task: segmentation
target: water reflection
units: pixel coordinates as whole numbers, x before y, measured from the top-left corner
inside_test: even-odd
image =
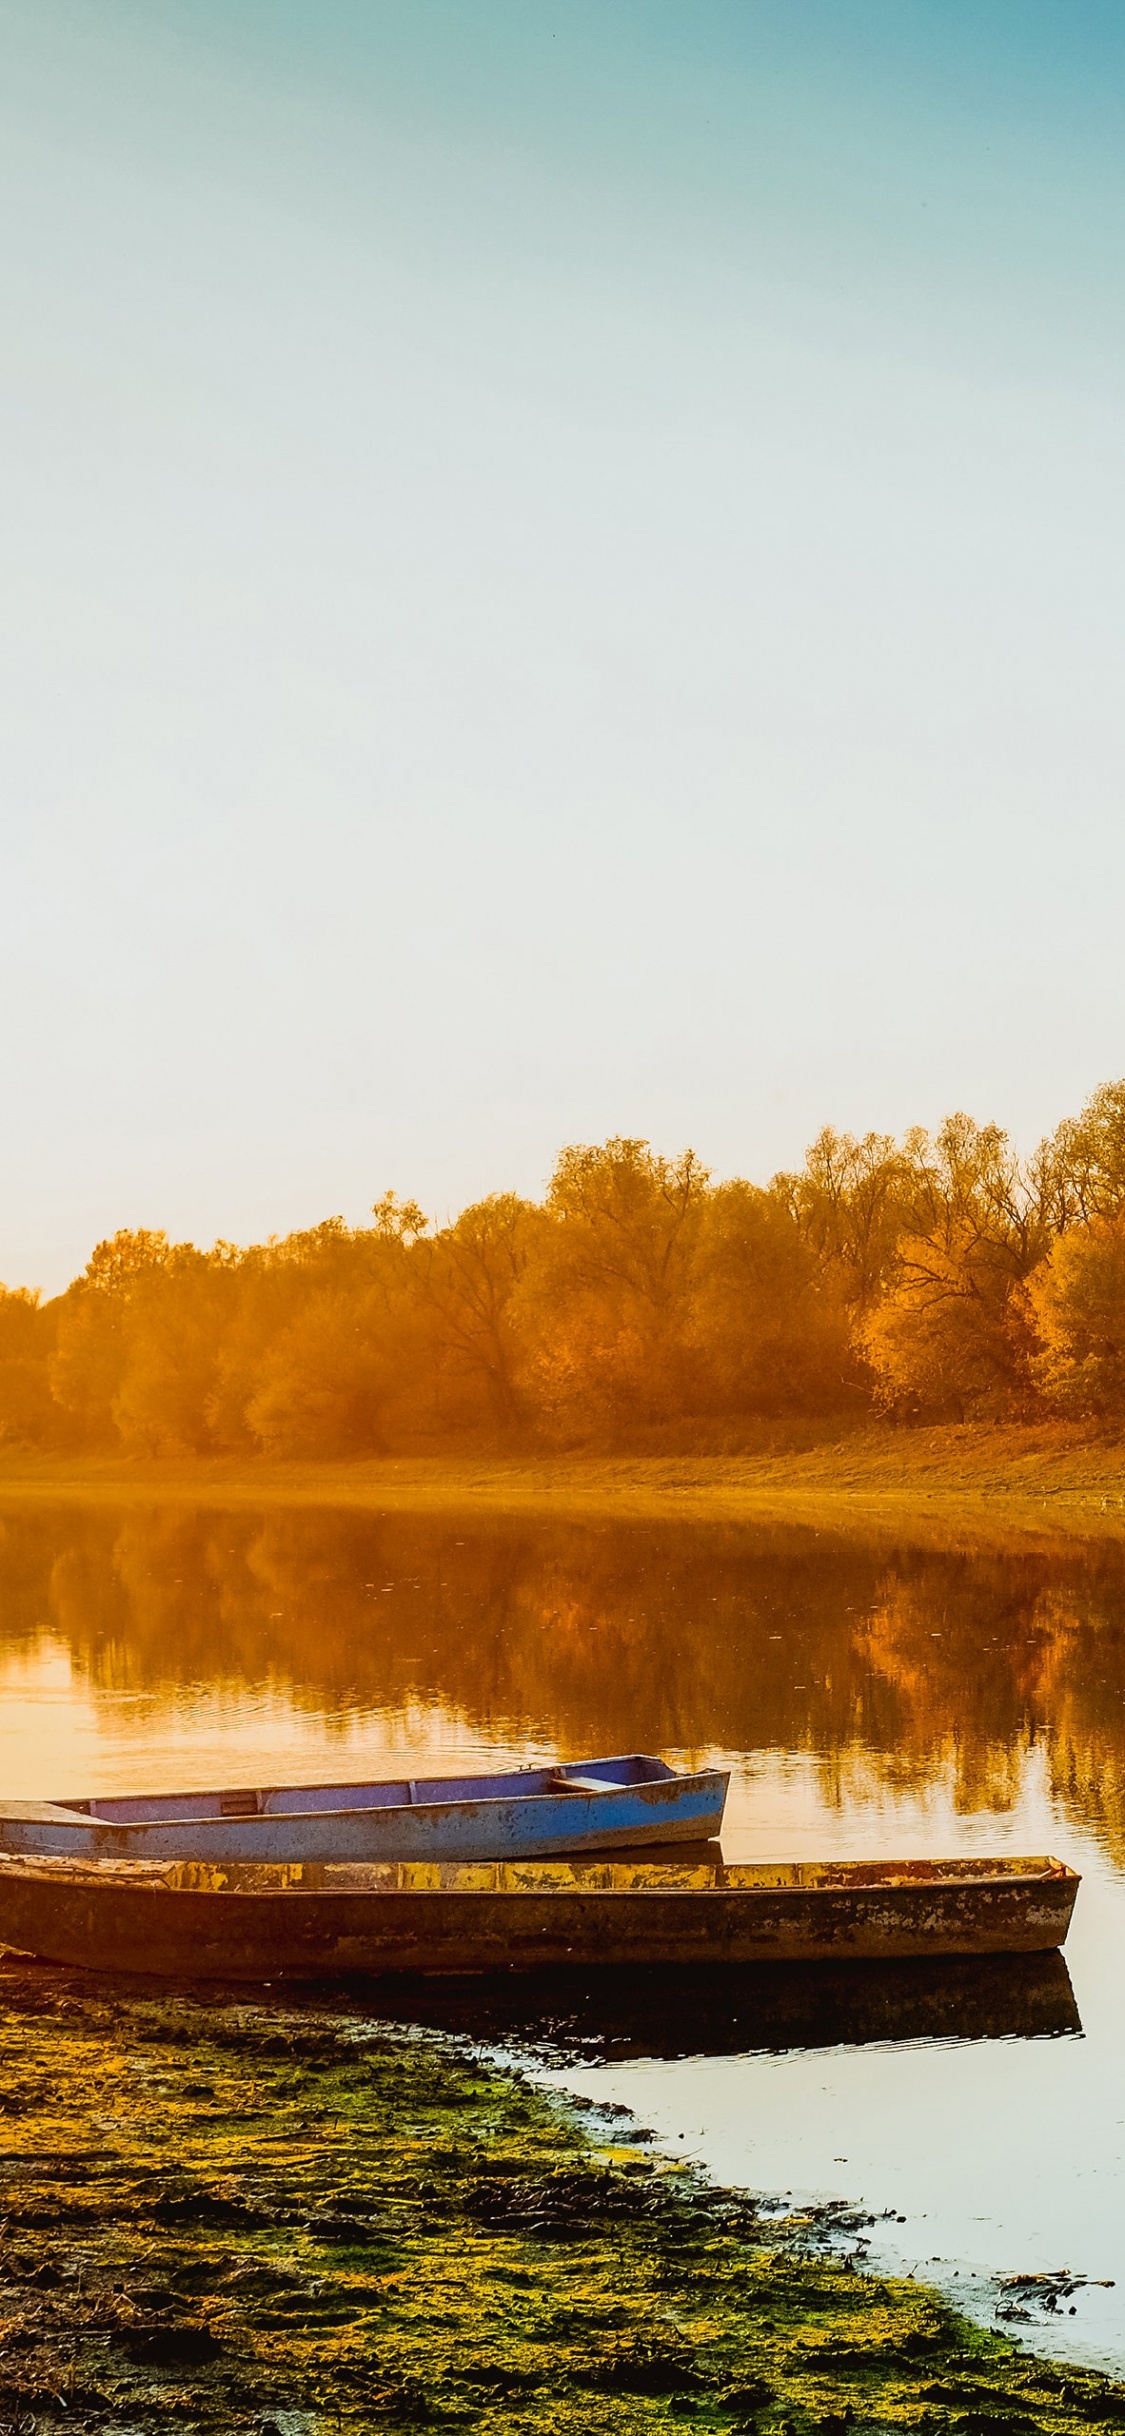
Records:
[[[248,1694],[346,1730],[358,1714],[409,1717],[429,1745],[527,1752],[631,1749],[807,1753],[825,1802],[842,1809],[878,1789],[902,1795],[941,1782],[958,1814],[1005,1811],[1017,1802],[1031,1755],[1042,1747],[1052,1798],[1125,1858],[1125,1564],[1115,1548],[1000,1554],[874,1549],[810,1532],[447,1523],[319,1511],[221,1512],[56,1507],[9,1512],[0,1525],[0,1650],[10,1666],[55,1641],[96,1700],[135,1695],[157,1704]]]
[[[409,2008],[474,2036],[529,2046],[576,2091],[630,2105],[674,2150],[759,2191],[848,2201],[879,2217],[885,2262],[919,2268],[965,2297],[964,2261],[976,2262],[986,2313],[997,2275],[1067,2269],[1117,2281],[1076,2293],[1077,2315],[1035,2339],[1125,2367],[1125,2113],[1120,2094],[1120,2027],[1125,2001],[1125,1557],[1111,1546],[981,1552],[877,1546],[817,1532],[415,1520],[320,1511],[194,1511],[138,1506],[0,1507],[0,1791],[63,1794],[163,1783],[266,1782],[634,1748],[722,1758],[733,1767],[729,1849],[735,1856],[1053,1848],[1085,1871],[1066,1966],[1055,1957],[1005,1964],[730,1975],[613,1987],[413,1990]]]
[[[436,2026],[536,2050],[553,2065],[732,2056],[903,2041],[1056,2038],[1079,2034],[1081,2025],[1069,1974],[1061,1954],[903,1963],[702,1968],[672,1976],[665,1972],[545,1974],[519,1981],[421,1982],[380,1996],[377,2009],[400,2018],[405,1998],[411,2017]]]

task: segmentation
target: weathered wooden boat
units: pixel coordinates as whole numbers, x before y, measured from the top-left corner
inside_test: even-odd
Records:
[[[1054,1858],[1005,1858],[938,1861],[758,1864],[671,1860],[257,1865],[39,1859],[0,1858],[0,1943],[47,1959],[94,1968],[175,1977],[275,1982],[408,1973],[523,1972],[541,1968],[653,1965],[677,1969],[701,1964],[1035,1952],[1062,1946],[1080,1880]]]
[[[59,1803],[0,1802],[0,1852],[98,1859],[312,1862],[466,1861],[540,1856],[707,1839],[720,1831],[730,1772],[679,1773],[652,1755],[631,1755],[485,1775],[109,1797]]]

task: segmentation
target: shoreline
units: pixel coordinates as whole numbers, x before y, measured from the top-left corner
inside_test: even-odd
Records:
[[[0,2074],[5,2120],[0,2155],[1,2406],[18,2426],[59,2422],[82,2436],[122,2427],[151,2436],[177,2420],[208,2436],[280,2436],[290,2425],[367,2435],[374,2424],[411,2436],[442,2426],[504,2436],[547,2425],[560,2436],[660,2436],[691,2422],[733,2436],[816,2436],[828,2428],[913,2427],[948,2436],[987,2425],[1058,2436],[1125,2421],[1125,2387],[1096,2371],[1044,2359],[962,2317],[929,2286],[870,2270],[859,2247],[864,2219],[831,2206],[782,2219],[748,2193],[721,2189],[653,2150],[633,2119],[546,2091],[512,2065],[482,2060],[473,2040],[318,2002],[276,2001],[259,1992],[159,1991],[44,1969],[7,1954],[0,1963]]]
[[[123,1456],[51,1456],[7,1450],[0,1452],[0,1502],[186,1503],[210,1507],[320,1506],[376,1512],[551,1521],[787,1525],[834,1532],[967,1541],[1125,1539],[1125,1443],[1049,1424],[1026,1428],[950,1425],[926,1430],[869,1429],[811,1445],[740,1454],[690,1453],[440,1454],[281,1463],[262,1458],[130,1459]]]

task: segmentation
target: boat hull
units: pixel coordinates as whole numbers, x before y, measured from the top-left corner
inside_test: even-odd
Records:
[[[1006,1859],[984,1863],[776,1865],[565,1863],[523,1865],[245,1868],[180,1863],[157,1873],[135,1864],[0,1860],[0,1941],[23,1952],[81,1967],[169,1977],[267,1982],[381,1977],[402,1973],[507,1973],[546,1969],[756,1963],[1041,1952],[1062,1946],[1069,1926],[1079,1878],[1057,1861]]]
[[[706,1771],[691,1775],[666,1774],[652,1781],[606,1784],[603,1790],[574,1789],[447,1800],[436,1799],[332,1809],[272,1809],[245,1816],[190,1816],[129,1821],[68,1810],[64,1805],[8,1803],[0,1807],[0,1851],[89,1860],[197,1860],[220,1863],[293,1863],[468,1862],[541,1857],[652,1844],[695,1843],[719,1835],[730,1772]]]

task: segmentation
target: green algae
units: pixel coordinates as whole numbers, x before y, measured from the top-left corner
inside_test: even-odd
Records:
[[[1091,2374],[1047,2365],[969,2325],[924,2287],[865,2274],[840,2255],[806,2255],[746,2197],[719,2191],[627,2143],[601,2147],[577,2111],[452,2039],[307,2006],[127,1994],[10,1962],[0,1970],[0,2436],[60,2429],[140,2436],[166,2428],[302,2436],[470,2428],[488,2436],[529,2428],[570,2436],[645,2436],[688,2427],[806,2436],[817,2430],[1048,2433],[1125,2425],[1125,2391]]]

